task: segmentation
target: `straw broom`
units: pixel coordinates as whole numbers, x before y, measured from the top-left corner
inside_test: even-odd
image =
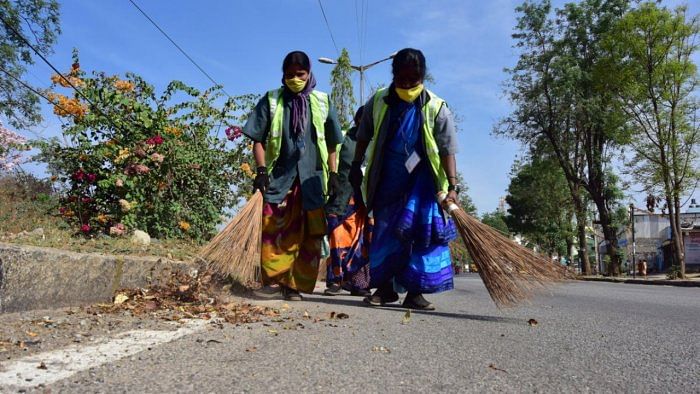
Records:
[[[223,277],[229,276],[243,284],[248,284],[258,281],[260,272],[263,198],[261,191],[256,191],[250,199],[241,210],[220,233],[215,236],[201,251],[198,257],[206,261],[212,270]]]
[[[522,301],[528,300],[538,290],[542,290],[555,283],[570,279],[571,275],[566,268],[544,257],[537,255],[531,250],[516,243],[489,226],[472,217],[463,210],[453,200],[446,200],[447,193],[441,192],[438,196],[438,200],[452,217],[469,253],[476,263],[480,275],[491,297],[498,307],[511,307]]]

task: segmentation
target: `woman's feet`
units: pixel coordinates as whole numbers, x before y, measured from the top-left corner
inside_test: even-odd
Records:
[[[289,301],[302,301],[303,299],[299,291],[285,286],[275,284],[273,285],[265,285],[259,289],[252,291],[254,296],[260,299],[278,299],[282,298]]]
[[[303,299],[299,291],[285,286],[282,286],[282,294],[285,300],[290,301],[302,301]]]
[[[399,297],[397,293],[393,290],[393,285],[389,284],[381,287],[376,290],[373,294],[363,299],[366,304],[373,306],[382,306],[388,303],[392,303],[398,301]]]
[[[344,291],[340,284],[336,283],[332,283],[324,290],[323,295],[327,296],[331,296],[342,295]]]
[[[254,296],[261,299],[271,299],[278,298],[281,294],[281,287],[278,285],[265,285],[260,288],[253,291]]]
[[[411,293],[409,292],[406,296],[403,302],[403,307],[416,310],[427,310],[431,311],[435,309],[434,305],[425,299],[421,293]]]

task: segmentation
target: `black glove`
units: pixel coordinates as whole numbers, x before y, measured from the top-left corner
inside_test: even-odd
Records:
[[[253,192],[260,190],[263,194],[266,192],[269,185],[269,177],[267,173],[267,166],[261,166],[256,168],[256,176],[253,183]]]
[[[353,161],[351,165],[349,176],[349,180],[351,185],[353,189],[353,193],[356,205],[365,206],[363,199],[362,192],[363,173],[361,166],[363,162],[357,161]]]
[[[338,173],[336,172],[330,172],[329,174],[327,186],[327,192],[329,197],[333,197],[339,193],[341,189],[341,185]]]
[[[359,192],[361,189],[363,178],[363,174],[361,166],[363,162],[357,161],[353,161],[351,165],[349,176],[349,181],[355,192]]]

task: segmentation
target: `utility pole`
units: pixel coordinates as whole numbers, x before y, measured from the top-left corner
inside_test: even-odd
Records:
[[[391,59],[397,54],[395,52],[385,58],[366,65],[360,66],[351,65],[350,67],[355,70],[359,72],[360,76],[360,105],[364,105],[365,102],[364,97],[364,72],[368,69],[378,64]],[[327,64],[337,64],[337,61],[333,59],[325,57],[320,57],[318,60],[319,62]]]

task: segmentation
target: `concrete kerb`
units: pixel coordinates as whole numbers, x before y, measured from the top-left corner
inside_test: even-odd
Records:
[[[619,283],[634,284],[653,285],[676,286],[681,287],[700,287],[700,280],[679,280],[657,279],[630,279],[624,278],[602,277],[588,277],[582,276],[577,278],[578,280],[585,281],[591,281],[604,282]]]
[[[79,253],[56,249],[4,243],[0,243],[0,313],[74,306],[98,302],[110,302],[114,292],[120,288],[144,287],[151,283],[158,283],[169,278],[172,273],[179,271],[195,274],[203,268],[200,264],[169,260],[165,258],[151,257],[107,255],[95,253]]]

